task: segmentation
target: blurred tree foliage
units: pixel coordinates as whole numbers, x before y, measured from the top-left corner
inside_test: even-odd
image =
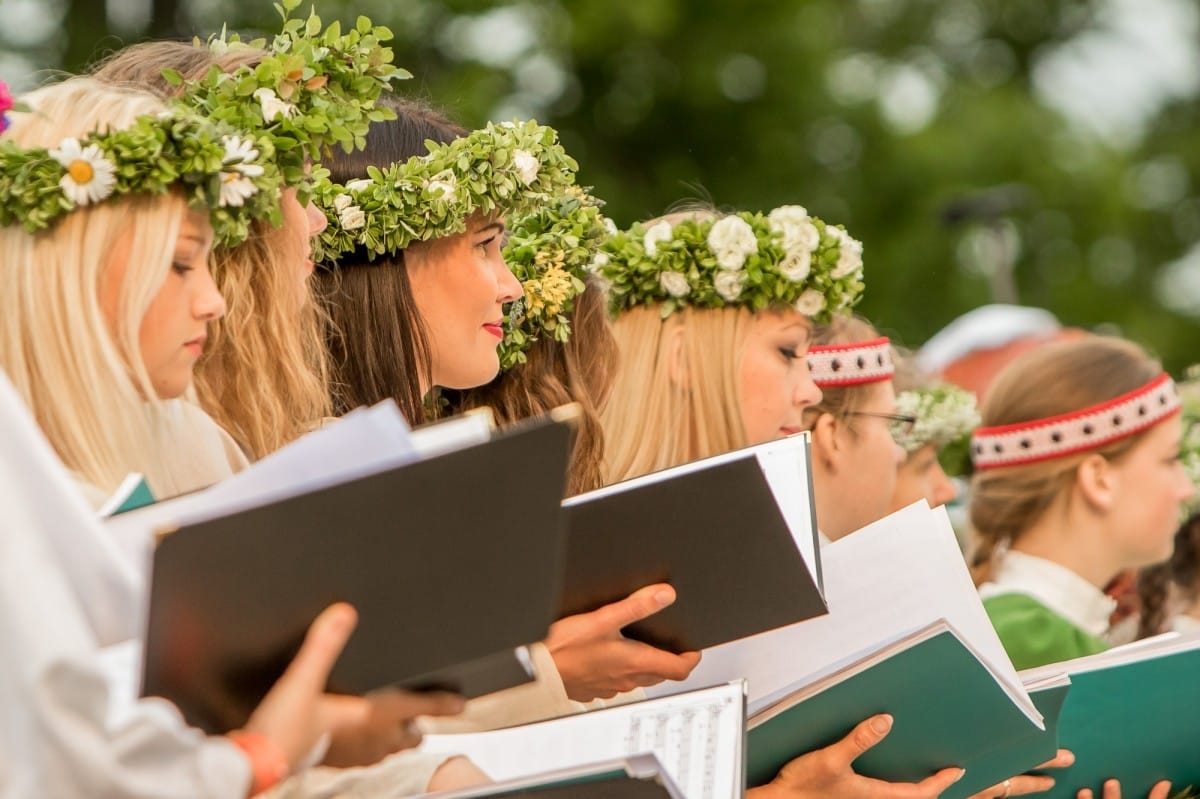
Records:
[[[367,14],[395,30],[397,61],[417,76],[400,91],[425,96],[467,124],[522,113],[555,125],[619,225],[659,214],[679,200],[709,199],[718,206],[757,209],[798,202],[829,221],[840,222],[865,243],[869,289],[860,311],[905,343],[918,344],[959,313],[995,298],[1049,307],[1067,324],[1118,330],[1154,348],[1175,370],[1195,360],[1196,319],[1165,309],[1155,292],[1162,265],[1178,260],[1200,240],[1200,150],[1194,146],[1198,110],[1190,98],[1164,107],[1141,135],[1117,145],[1081,128],[1040,101],[1034,78],[1045,54],[1102,24],[1104,0],[684,0],[353,0],[321,0],[317,11],[327,18]],[[269,3],[216,0],[143,0],[153,10],[139,32],[119,31],[124,37],[208,34],[226,22],[232,29],[273,29],[276,19]],[[57,0],[66,6],[62,66],[78,70],[104,40],[98,0]]]

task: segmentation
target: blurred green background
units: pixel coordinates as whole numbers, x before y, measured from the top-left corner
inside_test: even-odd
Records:
[[[466,124],[522,115],[555,125],[618,225],[657,215],[679,200],[706,199],[722,207],[757,209],[798,202],[829,221],[841,222],[866,245],[868,293],[859,310],[906,345],[917,345],[955,316],[990,300],[1048,307],[1067,325],[1121,332],[1152,348],[1176,371],[1197,360],[1200,305],[1200,147],[1196,145],[1200,83],[1200,11],[1192,0],[533,0],[509,3],[462,0],[320,0],[316,11],[327,20],[365,14],[395,30],[396,61],[416,74],[400,91],[426,97]],[[74,71],[125,42],[147,38],[205,36],[220,29],[271,32],[279,19],[267,0],[0,0],[0,76],[23,89],[45,80],[53,68]]]

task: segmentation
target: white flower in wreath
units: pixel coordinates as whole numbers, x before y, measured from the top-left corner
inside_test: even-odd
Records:
[[[609,264],[610,258],[608,254],[603,252],[598,252],[588,267],[588,271],[594,273],[598,271]]]
[[[256,194],[258,189],[250,179],[235,171],[222,171],[220,175],[218,207],[243,207],[245,201]]]
[[[614,221],[610,218],[606,217],[602,217],[603,223],[604,226],[609,235],[616,235],[619,231]]]
[[[727,216],[714,223],[707,237],[707,242],[714,253],[720,268],[726,270],[740,270],[744,265],[747,257],[758,250],[757,239],[751,226],[743,219],[737,216]]]
[[[359,179],[351,180],[345,184],[345,188],[349,191],[356,192],[361,192],[372,186],[372,180],[364,178]]]
[[[725,270],[717,273],[714,278],[714,287],[717,293],[727,302],[731,303],[736,301],[742,292],[745,276],[745,272]]]
[[[112,194],[116,182],[115,167],[105,156],[97,143],[82,147],[76,138],[67,138],[62,141],[57,149],[49,151],[49,155],[65,168],[66,172],[59,181],[60,188],[74,204],[81,206],[102,201]]]
[[[296,106],[280,99],[272,89],[263,87],[256,90],[252,95],[261,105],[264,122],[271,123],[278,118],[291,119],[296,113]]]
[[[821,292],[814,289],[808,289],[798,298],[794,306],[796,311],[807,317],[815,316],[824,310],[826,306],[826,298]]]
[[[222,140],[225,150],[222,162],[224,166],[230,166],[234,170],[247,177],[260,177],[264,172],[264,168],[255,162],[259,157],[260,153],[253,145],[251,141],[245,140],[237,136],[224,136]]]
[[[659,282],[663,289],[673,298],[681,298],[686,296],[690,293],[691,287],[686,275],[680,272],[674,271],[663,271],[659,277]]]
[[[334,210],[340,214],[340,213],[353,204],[353,198],[347,194],[338,194],[333,201]]]
[[[457,186],[457,180],[453,173],[447,170],[441,173],[429,180],[424,184],[424,189],[436,199],[444,201],[449,201],[456,192]]]
[[[657,243],[670,241],[673,235],[673,230],[671,225],[667,220],[662,220],[651,227],[644,233],[643,244],[646,254],[652,257],[657,254]]]
[[[359,205],[351,205],[339,211],[338,216],[340,226],[347,231],[360,229],[365,226],[366,220],[365,214]]]
[[[803,250],[811,252],[816,250],[820,243],[820,233],[809,217],[806,210],[800,206],[783,206],[772,211],[768,216],[770,229],[782,238],[781,244],[786,251]]]
[[[526,151],[517,148],[513,153],[513,163],[522,182],[527,186],[532,184],[537,177],[540,169],[540,163],[535,157]]]
[[[860,272],[863,266],[862,254],[863,250],[863,244],[853,238],[843,230],[831,227],[826,229],[839,240],[839,258],[832,273],[833,279],[840,279]]]
[[[811,271],[811,253],[808,249],[798,248],[790,251],[780,263],[778,267],[780,274],[788,280],[794,283],[800,283],[808,277]]]

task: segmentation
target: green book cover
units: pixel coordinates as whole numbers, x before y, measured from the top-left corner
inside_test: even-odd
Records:
[[[941,799],[964,799],[1053,758],[1058,750],[1058,724],[1061,711],[1071,686],[1067,685],[1057,685],[1028,693],[1044,719],[1046,732],[1035,732],[1028,736],[1017,740],[971,762],[964,777],[941,795]],[[1020,762],[1028,764],[1017,771],[1013,772],[1013,765]]]
[[[1072,767],[1054,772],[1056,787],[1044,795],[1048,799],[1073,799],[1080,788],[1092,788],[1098,797],[1104,779],[1120,779],[1124,796],[1143,797],[1158,780],[1170,779],[1175,793],[1190,785],[1200,786],[1200,669],[1200,650],[1194,649],[1102,669],[1071,674],[1072,685],[1058,724],[1060,746],[1072,750],[1077,758]]]
[[[944,767],[963,766],[970,775],[972,763],[1042,733],[1014,702],[982,663],[944,624],[933,626],[941,630],[852,675],[755,726],[748,732],[747,785],[756,786],[769,782],[783,765],[800,754],[830,745],[846,736],[860,721],[879,713],[890,713],[895,724],[887,738],[854,762],[855,770],[869,777],[902,782],[920,781]],[[1001,763],[1010,777],[1048,759],[1030,759],[1019,753]]]

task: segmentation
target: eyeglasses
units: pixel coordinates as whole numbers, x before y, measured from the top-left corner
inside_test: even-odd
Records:
[[[892,429],[893,435],[900,435],[905,436],[910,435],[913,431],[917,421],[917,417],[905,414],[862,411],[850,411],[845,414],[849,416],[859,416],[879,418],[887,420],[892,423]]]

